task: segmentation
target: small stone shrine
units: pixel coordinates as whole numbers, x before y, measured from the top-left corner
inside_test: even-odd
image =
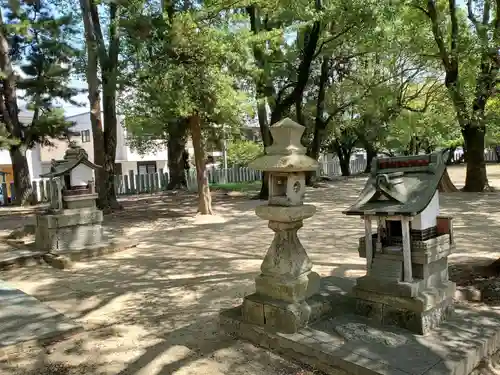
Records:
[[[453,299],[456,284],[448,280],[448,256],[454,248],[454,243],[451,217],[439,216],[439,199],[438,186],[446,167],[446,154],[440,153],[375,160],[372,166],[371,174],[358,200],[344,213],[348,215],[360,215],[365,221],[365,236],[360,239],[359,252],[360,256],[366,258],[367,275],[358,279],[352,293],[356,300],[356,313],[375,319],[384,324],[393,324],[419,334],[426,334],[448,317],[453,310]],[[372,234],[372,221],[376,224],[376,232]]]
[[[101,167],[89,161],[86,151],[79,147],[71,144],[66,152],[63,160],[57,161],[53,160],[50,172],[40,176],[50,179],[50,208],[45,212],[37,216],[35,243],[38,250],[45,250],[57,254],[97,246],[104,242],[102,225],[103,217],[102,211],[96,208],[96,195],[94,181],[94,170]]]
[[[223,331],[309,365],[331,375],[365,374],[370,375],[468,375],[487,357],[496,352],[500,344],[500,311],[483,306],[477,310],[466,304],[453,304],[455,284],[449,281],[447,258],[455,246],[451,218],[440,216],[438,185],[445,170],[446,153],[375,160],[367,183],[359,198],[345,213],[364,217],[366,234],[360,241],[359,254],[367,259],[367,275],[356,280],[332,276],[320,277],[311,270],[312,265],[297,236],[302,221],[315,213],[315,206],[303,204],[305,172],[316,169],[316,162],[306,156],[300,140],[304,128],[288,119],[271,126],[274,144],[266,149],[267,154],[255,160],[250,166],[269,172],[270,194],[268,204],[257,207],[256,214],[267,221],[275,236],[261,266],[261,273],[256,280],[256,293],[244,297],[243,304],[220,312],[220,325]],[[376,231],[372,231],[372,222],[377,222]],[[326,232],[331,223],[325,222]]]
[[[306,172],[316,170],[318,165],[315,160],[305,155],[306,149],[300,144],[304,127],[287,118],[269,128],[275,143],[266,149],[266,154],[258,158],[249,166],[269,173],[269,203],[256,207],[256,214],[262,219],[269,221],[269,228],[275,232],[274,239],[264,258],[261,268],[261,273],[256,279],[256,292],[244,298],[241,313],[244,321],[282,332],[295,332],[309,322],[314,314],[314,309],[307,300],[319,291],[319,275],[311,271],[312,264],[297,235],[297,231],[302,227],[304,219],[312,217],[316,210],[315,206],[304,203]]]

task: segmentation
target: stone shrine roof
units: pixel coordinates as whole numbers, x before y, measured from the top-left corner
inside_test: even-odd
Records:
[[[101,168],[101,166],[95,164],[88,160],[88,155],[86,151],[82,148],[71,143],[68,149],[67,149],[63,160],[52,160],[51,168],[49,172],[45,174],[41,174],[40,177],[44,178],[49,177],[57,177],[68,173],[77,166],[81,164],[85,165],[90,168],[95,170],[96,169]]]
[[[301,138],[304,131],[305,127],[295,122],[288,117],[269,127],[273,140],[273,144],[266,148],[266,154],[256,159],[249,164],[249,167],[258,170],[274,172],[289,172],[312,171],[318,169],[318,162],[312,158],[306,155],[306,149],[301,143]]]
[[[438,187],[439,183],[446,168],[447,152],[438,152],[426,155],[404,156],[399,157],[375,159],[372,164],[371,173],[365,187],[356,202],[343,213],[349,215],[365,215],[388,216],[396,215],[415,216],[422,212],[431,201]]]

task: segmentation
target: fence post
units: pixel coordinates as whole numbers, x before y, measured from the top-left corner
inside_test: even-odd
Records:
[[[168,172],[164,172],[161,177],[163,180],[163,190],[167,190],[168,185],[169,181],[169,176]]]
[[[8,205],[8,198],[7,183],[3,183],[1,184],[2,188],[3,199],[4,205]]]
[[[140,184],[139,193],[144,193],[146,189],[145,177],[144,174],[140,174]]]
[[[149,173],[150,187],[150,193],[154,192],[155,190],[155,173],[151,173],[150,175]]]
[[[45,200],[45,194],[44,190],[43,179],[38,180],[40,181],[36,181],[37,187],[39,194],[40,198],[40,202],[44,202]]]
[[[163,168],[160,168],[158,178],[159,176],[158,184],[159,190],[164,190],[164,183],[163,176],[164,172]]]
[[[124,181],[124,186],[125,194],[128,195],[130,194],[129,177],[128,175],[124,175],[123,177]]]
[[[119,177],[118,175],[114,175],[113,177],[114,181],[114,185],[115,195],[118,196],[119,194]]]
[[[39,204],[41,200],[40,200],[38,192],[38,186],[37,181],[33,181],[31,182],[32,188],[32,194],[35,200],[35,203]]]
[[[16,195],[15,197],[15,191],[14,182],[10,182],[10,187],[11,199],[11,203],[13,203],[15,199]]]

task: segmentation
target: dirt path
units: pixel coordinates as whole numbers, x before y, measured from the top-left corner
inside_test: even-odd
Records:
[[[216,317],[220,309],[238,305],[243,297],[254,290],[253,281],[272,238],[272,231],[252,211],[261,202],[238,199],[225,199],[215,202],[216,211],[224,218],[225,223],[200,225],[193,222],[194,202],[190,196],[163,196],[126,201],[127,211],[106,218],[108,226],[124,237],[141,240],[138,247],[90,262],[77,264],[73,269],[61,271],[45,266],[1,272],[0,277],[85,325],[87,332],[39,351],[0,363],[0,374],[34,370],[30,374],[68,375],[72,374],[141,375],[186,375],[191,374],[224,375],[306,375],[312,372],[252,345],[219,335]],[[298,235],[314,262],[316,271],[323,275],[357,277],[365,273],[364,259],[358,258],[356,250],[358,237],[362,235],[362,225],[359,218],[345,217],[341,212],[354,200],[364,184],[364,178],[338,182],[329,188],[312,190],[307,199],[318,207],[317,215],[306,221]],[[449,261],[454,262],[475,259],[481,262],[489,262],[500,257],[500,250],[493,245],[500,242],[500,231],[496,230],[500,221],[500,193],[477,194],[456,193],[442,196],[442,212],[455,216],[457,251]],[[490,184],[500,187],[500,167],[489,167]],[[5,226],[12,227],[15,220],[29,221],[28,213],[12,214]],[[450,168],[450,175],[455,182],[463,181],[463,168]],[[58,369],[50,366],[60,362],[65,366]],[[41,369],[51,362],[45,374]],[[0,217],[1,230],[6,221]]]

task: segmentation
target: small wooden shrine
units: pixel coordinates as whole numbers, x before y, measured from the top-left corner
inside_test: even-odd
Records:
[[[371,173],[364,189],[355,203],[343,213],[350,215],[359,215],[364,219],[365,236],[360,239],[359,255],[366,258],[367,266],[367,275],[359,278],[352,292],[357,300],[357,312],[367,316],[375,317],[385,324],[394,324],[421,334],[426,333],[447,317],[452,310],[452,300],[456,285],[448,280],[448,267],[447,258],[454,246],[452,218],[439,215],[439,197],[438,186],[446,167],[447,153],[438,152],[427,155],[423,155],[376,159],[373,163]],[[376,222],[376,231],[372,232],[372,222]]]

